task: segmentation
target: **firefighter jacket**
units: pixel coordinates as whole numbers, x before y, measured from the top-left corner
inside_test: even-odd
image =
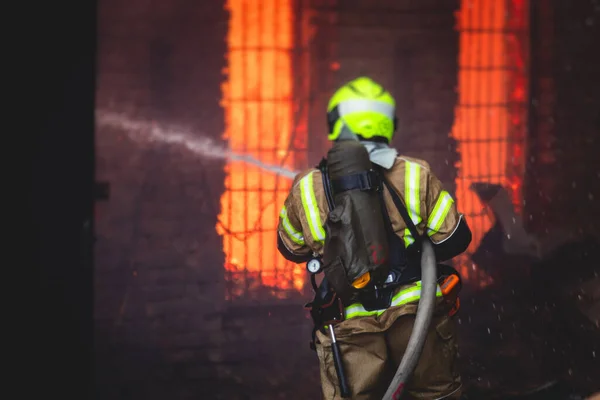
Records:
[[[418,231],[422,235],[426,233],[432,241],[439,261],[451,258],[466,250],[471,239],[470,231],[462,215],[458,212],[453,198],[443,187],[440,181],[432,172],[428,163],[422,160],[403,156],[399,156],[392,167],[385,171],[386,178],[406,206],[407,211]],[[298,174],[293,182],[291,190],[281,209],[277,231],[280,250],[285,257],[296,262],[302,262],[315,255],[321,256],[326,234],[323,226],[329,212],[320,170],[313,168]],[[398,235],[407,249],[415,241],[395,205],[390,194],[384,188],[384,199],[394,232]]]

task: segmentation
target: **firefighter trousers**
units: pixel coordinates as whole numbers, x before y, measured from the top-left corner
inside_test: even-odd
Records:
[[[401,306],[391,307],[379,315],[352,318],[335,326],[335,333],[341,352],[352,400],[381,400],[387,389],[406,349],[415,319],[416,304],[407,304]],[[461,378],[456,368],[457,345],[455,319],[448,316],[448,309],[438,302],[429,330],[420,359],[407,385],[403,399],[459,399],[461,395]],[[342,400],[332,354],[330,336],[317,331],[316,349],[319,360],[323,396],[324,400]]]

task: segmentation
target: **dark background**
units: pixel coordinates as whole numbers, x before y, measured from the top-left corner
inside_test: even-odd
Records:
[[[10,102],[21,109],[7,117],[15,119],[13,126],[26,125],[21,131],[28,147],[22,147],[24,160],[31,158],[30,214],[31,228],[27,228],[25,251],[18,253],[26,257],[27,273],[31,272],[37,288],[28,301],[20,300],[22,316],[15,325],[19,336],[7,346],[7,353],[17,353],[17,358],[9,368],[23,377],[7,379],[7,394],[10,386],[20,397],[57,396],[70,399],[94,398],[93,293],[94,172],[95,168],[94,123],[96,68],[96,1],[73,2],[45,3],[32,5],[21,15],[12,8],[10,14],[15,21],[19,20],[19,32],[27,32],[14,40],[20,50],[9,57],[18,69],[12,73],[9,85],[16,84],[18,89]],[[22,291],[16,297],[24,299]]]

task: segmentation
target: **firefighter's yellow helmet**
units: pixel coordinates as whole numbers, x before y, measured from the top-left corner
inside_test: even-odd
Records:
[[[383,141],[390,143],[396,130],[395,99],[379,84],[367,77],[359,77],[347,83],[337,90],[329,101],[327,116],[329,128],[328,140],[337,140],[345,128],[363,140]]]

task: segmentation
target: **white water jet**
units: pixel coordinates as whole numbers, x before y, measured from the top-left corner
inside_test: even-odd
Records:
[[[195,135],[186,130],[172,127],[162,127],[156,123],[140,120],[132,119],[123,114],[98,110],[96,112],[96,120],[97,124],[119,129],[124,131],[130,139],[137,142],[158,143],[183,146],[188,150],[198,156],[206,158],[219,159],[223,159],[231,161],[239,161],[256,166],[261,169],[287,178],[292,179],[299,173],[280,166],[265,163],[250,155],[237,153],[223,146],[216,143],[210,138]]]

